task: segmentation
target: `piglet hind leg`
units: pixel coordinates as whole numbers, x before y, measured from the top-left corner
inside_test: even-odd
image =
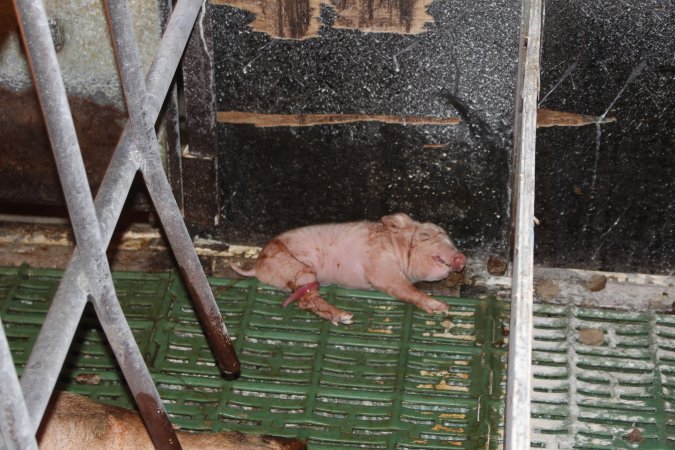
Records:
[[[395,298],[404,302],[412,304],[417,307],[430,314],[445,312],[449,310],[449,306],[444,302],[442,302],[420,291],[402,275],[390,284],[378,288]]]
[[[319,284],[313,268],[301,262],[291,253],[283,242],[275,239],[265,246],[256,264],[256,275],[262,281],[283,290],[289,290],[293,292],[283,303],[284,307],[297,300],[299,309],[307,310],[335,324],[351,324],[353,315],[337,308],[325,301],[320,295],[318,291]]]

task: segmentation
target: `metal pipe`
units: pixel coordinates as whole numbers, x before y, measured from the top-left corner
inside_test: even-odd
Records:
[[[83,275],[84,266],[76,249],[66,270],[25,368],[21,383],[33,424],[39,424],[49,400],[86,303],[87,298],[79,280]],[[172,80],[165,74],[175,73],[203,0],[179,0],[160,43],[147,76],[149,93],[148,100],[154,112],[158,111]],[[102,238],[107,245],[111,238],[139,164],[139,159],[127,124],[109,165],[94,202]]]
[[[159,156],[159,145],[154,129],[154,122],[150,120],[151,114],[144,100],[147,94],[140,67],[140,61],[127,1],[121,0],[106,0],[112,35],[133,132],[136,141],[143,156],[141,167],[151,197],[177,261],[191,291],[193,302],[208,340],[221,371],[228,377],[237,377],[240,370],[240,364],[209,285],[163,170]]]
[[[158,155],[153,158],[151,154],[142,169],[148,188],[159,217],[185,280],[199,318],[220,369],[226,378],[235,378],[239,376],[240,370],[240,362],[237,356],[236,351],[231,341],[207,279],[183,221],[179,214],[178,209],[169,184],[162,171],[161,163]]]
[[[2,322],[0,319],[0,380],[3,380],[0,384],[0,448],[9,450],[38,449],[37,444],[19,382]]]
[[[539,64],[543,13],[542,0],[525,0],[523,4],[523,17],[520,41],[521,45],[516,98],[515,151],[515,231],[508,366],[505,445],[505,450],[518,450],[530,448],[531,431],[530,427],[531,401],[531,366],[533,327],[532,309],[533,293],[534,208],[535,155],[537,100],[539,88]]]
[[[15,0],[15,6],[37,92],[54,155],[80,257],[86,266],[86,291],[92,291],[88,298],[93,302],[102,326],[131,391],[155,445],[164,448],[180,448],[180,444],[169,421],[149,372],[116,297],[91,194],[61,74],[49,31],[46,13],[41,1]]]

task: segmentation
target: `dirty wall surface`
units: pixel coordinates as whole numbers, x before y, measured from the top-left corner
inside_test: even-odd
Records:
[[[555,127],[539,128],[537,136],[537,169],[535,214],[542,224],[536,228],[536,262],[551,266],[626,271],[672,273],[675,262],[675,26],[675,7],[674,3],[652,0],[628,5],[611,1],[547,1],[543,44],[540,107],[589,115],[610,120],[606,123],[574,127]]]
[[[94,192],[99,184],[126,120],[126,111],[103,3],[96,0],[48,0],[45,5],[59,63],[66,88],[90,185]],[[12,2],[8,0],[0,0],[0,204],[31,204],[35,214],[44,213],[44,206],[63,205],[64,202],[48,137],[26,59]],[[140,54],[144,69],[148,69],[160,36],[158,2],[130,2]]]
[[[437,222],[449,230],[461,248],[506,249],[509,215],[511,141],[521,5],[506,1],[457,1],[347,2],[333,1],[321,7],[318,2],[288,0],[280,10],[273,1],[252,8],[240,2],[215,2],[210,9],[212,19],[221,197],[221,232],[234,240],[261,241],[284,229],[318,222],[375,219],[390,212],[405,211],[417,219]]]

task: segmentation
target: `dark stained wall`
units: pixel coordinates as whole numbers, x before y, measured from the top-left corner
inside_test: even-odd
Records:
[[[536,230],[536,261],[544,265],[623,271],[672,273],[675,262],[675,11],[674,3],[652,0],[627,4],[613,1],[547,0],[542,56],[541,107],[614,119],[610,123],[577,127],[540,128],[537,135],[536,215],[542,223]]]
[[[505,252],[508,247],[511,141],[521,5],[510,1],[454,1],[411,2],[349,2],[350,8],[338,2],[311,12],[307,33],[282,24],[265,28],[260,23],[275,23],[268,16],[263,22],[251,12],[220,3],[210,7],[213,41],[221,196],[220,234],[231,241],[259,243],[285,229],[319,222],[376,219],[389,212],[406,211],[418,219],[436,222],[447,228],[462,248]],[[280,39],[274,36],[291,29],[302,39]],[[374,4],[385,9],[385,13],[367,9]]]
[[[102,178],[125,123],[127,115],[119,81],[103,3],[95,1],[74,2],[66,0],[50,0],[45,6],[60,67],[67,92],[91,190],[95,192]],[[0,0],[0,213],[20,211],[25,214],[65,214],[62,208],[64,202],[50,144],[22,44],[12,0]],[[160,35],[158,6],[167,0],[158,0],[154,2],[133,2],[130,7],[139,44],[139,52],[144,69],[149,67]]]

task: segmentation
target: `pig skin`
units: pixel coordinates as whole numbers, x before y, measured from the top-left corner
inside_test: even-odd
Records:
[[[311,311],[335,324],[352,324],[352,315],[329,304],[319,295],[318,285],[335,284],[343,287],[361,289],[375,289],[412,304],[429,313],[446,311],[449,306],[416,289],[412,284],[419,281],[436,281],[447,277],[449,273],[462,271],[466,263],[466,256],[459,252],[443,229],[434,224],[416,222],[403,212],[382,217],[379,222],[356,222],[308,226],[288,231],[271,240],[262,250],[253,270],[245,271],[232,264],[229,265],[242,276],[257,276],[259,280],[285,291],[295,292],[284,304],[297,299],[300,308]]]
[[[139,414],[133,411],[114,406],[97,403],[87,398],[68,392],[55,392],[48,406],[37,434],[39,447],[43,450],[59,449],[78,450],[101,449],[150,450],[155,448]],[[305,450],[307,445],[303,442],[295,439],[262,435],[245,434],[238,432],[194,433],[177,430],[176,434],[183,450]]]

